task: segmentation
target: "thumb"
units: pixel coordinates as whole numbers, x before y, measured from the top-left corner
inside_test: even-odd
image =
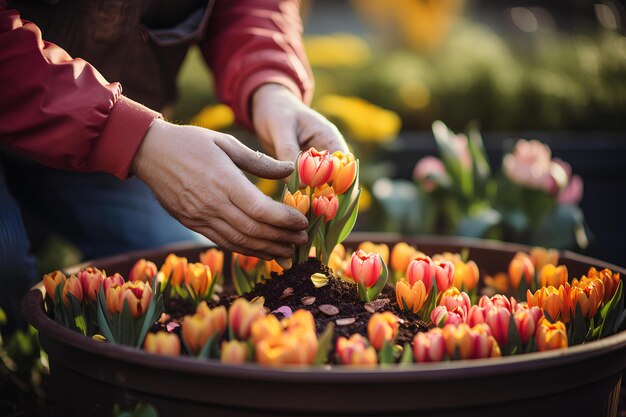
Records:
[[[221,135],[216,138],[215,142],[229,157],[239,168],[253,175],[264,178],[273,179],[282,179],[287,177],[294,171],[294,163],[290,161],[279,161],[270,157],[264,153],[252,150],[230,135]]]

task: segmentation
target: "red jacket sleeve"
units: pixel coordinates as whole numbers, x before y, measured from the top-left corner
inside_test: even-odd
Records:
[[[206,59],[214,73],[217,92],[221,100],[232,108],[238,121],[248,127],[252,128],[249,105],[251,96],[257,88],[266,83],[278,83],[288,88],[305,102],[310,102],[313,91],[313,80],[302,42],[302,25],[299,8],[300,0],[217,0],[210,20],[206,41],[201,47]]]
[[[7,9],[5,0],[0,1],[0,144],[39,162],[52,167],[80,171],[104,171],[125,179],[135,154],[150,125],[159,114],[121,95],[122,87],[118,82],[108,83],[96,69],[82,59],[73,59],[61,48],[43,40],[39,28],[32,23],[21,20],[18,11]]]

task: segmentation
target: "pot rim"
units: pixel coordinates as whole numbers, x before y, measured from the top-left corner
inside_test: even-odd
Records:
[[[384,383],[392,379],[397,382],[442,380],[451,378],[484,377],[527,372],[537,369],[563,366],[626,348],[626,330],[596,341],[563,349],[497,358],[412,364],[408,366],[393,366],[382,368],[361,368],[350,366],[327,365],[315,367],[287,366],[276,368],[263,367],[256,364],[230,365],[214,360],[199,360],[188,357],[171,357],[153,354],[135,348],[96,341],[64,327],[49,317],[43,310],[44,292],[43,283],[39,282],[22,300],[22,310],[29,323],[45,336],[76,349],[118,361],[122,360],[131,364],[167,371],[212,375],[223,377],[242,378],[259,381],[329,383],[333,384]],[[430,244],[449,244],[455,246],[473,246],[478,242],[483,249],[527,250],[528,246],[476,239],[454,238],[423,238]],[[564,250],[560,255],[573,260],[614,269],[624,274],[624,269],[601,261]],[[136,259],[155,252],[151,251],[139,251],[107,258],[108,262],[121,261],[129,258]],[[203,248],[211,245],[183,243],[165,247],[161,251]],[[382,234],[367,234],[368,238],[381,240],[402,239],[402,235]],[[73,270],[88,264],[98,264],[96,259],[68,269]],[[417,242],[423,239],[407,238]]]

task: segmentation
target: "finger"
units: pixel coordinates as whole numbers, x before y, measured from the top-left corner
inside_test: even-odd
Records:
[[[209,226],[222,236],[226,237],[227,241],[233,245],[242,248],[267,255],[273,258],[278,257],[291,257],[293,254],[293,245],[268,240],[260,237],[250,236],[246,235],[232,225],[224,221],[213,221]]]
[[[235,227],[244,234],[248,236],[258,237],[262,237],[267,240],[275,242],[284,243],[291,245],[302,245],[306,243],[308,239],[307,231],[295,231],[281,228],[273,227],[252,218],[236,206],[232,205],[229,209],[219,213],[222,219]]]
[[[275,153],[276,157],[280,160],[287,161],[295,161],[300,151],[297,133],[297,127],[291,124],[279,123],[273,123],[269,129],[269,133],[272,143],[274,143]]]
[[[290,161],[278,161],[261,152],[255,151],[247,147],[233,137],[228,135],[220,135],[215,139],[215,143],[219,146],[238,167],[251,174],[259,177],[271,179],[281,179],[290,175],[293,171],[294,167],[294,163]]]
[[[321,116],[317,117],[310,114],[300,116],[300,124],[302,128],[300,139],[300,146],[304,149],[308,148],[312,146],[318,149],[325,149],[332,153],[336,151],[348,152],[348,147],[343,137],[337,128],[332,124],[324,119],[320,120]]]
[[[243,255],[256,257],[260,259],[268,261],[272,259],[272,257],[265,253],[253,250],[236,245],[230,242],[224,237],[211,228],[203,226],[193,228],[197,232],[208,238],[220,247]]]

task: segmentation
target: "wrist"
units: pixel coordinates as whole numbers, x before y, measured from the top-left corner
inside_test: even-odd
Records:
[[[158,154],[163,148],[161,145],[162,141],[168,136],[168,132],[173,125],[161,119],[157,119],[152,124],[146,133],[133,159],[131,166],[130,173],[143,180],[145,179],[145,176],[150,167],[154,168],[154,163],[159,158]]]

